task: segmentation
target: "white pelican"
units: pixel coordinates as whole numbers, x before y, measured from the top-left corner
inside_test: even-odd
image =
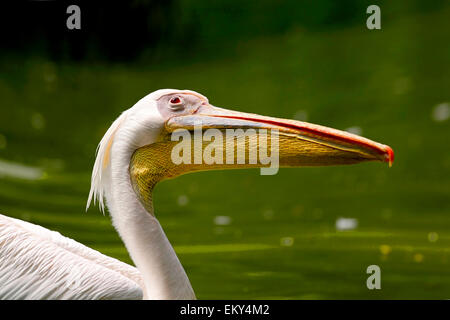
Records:
[[[104,255],[58,233],[30,223],[0,215],[0,299],[195,299],[195,295],[187,276],[153,211],[151,192],[156,183],[166,178],[171,178],[185,173],[202,170],[250,167],[262,167],[262,164],[175,164],[170,157],[172,148],[177,142],[170,140],[171,133],[180,128],[192,130],[196,122],[201,121],[204,128],[215,128],[223,131],[227,128],[277,129],[279,133],[279,164],[283,167],[315,166],[358,163],[364,161],[376,160],[392,163],[394,154],[391,148],[353,134],[304,122],[274,118],[216,108],[201,94],[188,90],[162,89],[149,94],[119,116],[100,141],[92,174],[91,188],[87,205],[97,201],[103,211],[106,202],[114,226],[122,239],[136,267],[131,266]],[[224,143],[222,152],[231,146]],[[255,131],[252,138],[261,134]],[[246,149],[250,144],[244,141]]]

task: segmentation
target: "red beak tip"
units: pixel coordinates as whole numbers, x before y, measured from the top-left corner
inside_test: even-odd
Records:
[[[392,166],[394,159],[394,152],[392,148],[388,146],[386,146],[386,162],[390,163],[389,164],[389,167],[393,167]]]

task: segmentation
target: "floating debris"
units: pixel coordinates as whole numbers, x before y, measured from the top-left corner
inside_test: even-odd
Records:
[[[435,232],[431,232],[429,233],[428,234],[428,238],[429,242],[432,242],[433,243],[437,241],[439,237],[438,235],[439,234]]]
[[[188,204],[189,200],[187,196],[185,195],[180,195],[177,200],[178,205],[181,206],[186,206]]]
[[[336,226],[336,230],[340,231],[344,231],[353,230],[357,228],[358,224],[358,220],[354,218],[337,218],[335,226]]]
[[[448,120],[450,117],[450,107],[449,103],[445,102],[446,103],[442,103],[435,106],[432,112],[432,117],[434,121],[438,122],[442,122]]]
[[[217,225],[227,225],[231,224],[232,218],[228,216],[218,216],[214,217],[214,224]]]
[[[294,238],[292,237],[284,237],[280,239],[280,244],[281,246],[290,247],[294,244]]]

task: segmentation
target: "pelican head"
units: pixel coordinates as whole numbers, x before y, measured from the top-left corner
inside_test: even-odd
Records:
[[[236,134],[237,142],[225,138],[218,142],[215,135],[216,148],[214,152],[226,154],[237,149],[239,145],[244,148],[247,154],[262,147],[261,138],[265,138],[269,132],[278,132],[277,149],[277,162],[280,167],[322,166],[348,164],[353,164],[365,161],[380,161],[392,164],[394,156],[390,147],[347,132],[305,122],[270,117],[229,110],[213,106],[206,97],[196,92],[188,90],[162,89],[149,94],[120,116],[111,127],[100,143],[92,181],[93,185],[90,196],[98,197],[103,207],[103,174],[113,158],[120,154],[129,162],[121,165],[127,166],[134,190],[146,209],[151,210],[151,192],[156,183],[167,178],[172,178],[185,173],[206,170],[231,169],[257,167],[267,167],[268,163],[237,161],[231,162],[186,161],[182,163],[173,160],[173,150],[180,141],[173,138],[174,133],[183,130],[191,133],[194,140],[189,158],[193,159],[196,152],[195,147],[201,148],[200,154],[211,144],[213,139],[205,139],[205,135],[195,135],[194,130],[200,126],[201,133],[213,129],[215,134],[226,133],[231,129],[243,129]],[[275,142],[267,139],[270,146]],[[239,139],[239,135],[247,139]]]

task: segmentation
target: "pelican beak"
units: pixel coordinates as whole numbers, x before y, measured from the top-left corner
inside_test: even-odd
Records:
[[[142,147],[135,151],[130,162],[130,174],[133,187],[145,208],[152,213],[151,193],[154,187],[159,181],[191,172],[210,170],[249,168],[261,168],[261,174],[275,174],[280,167],[323,166],[329,165],[352,164],[365,161],[382,161],[392,165],[394,154],[390,147],[350,133],[300,121],[281,119],[222,109],[205,103],[191,114],[172,117],[167,120],[159,141]],[[203,161],[204,151],[211,150],[212,141],[204,138],[209,129],[214,129],[215,133],[214,141],[215,147],[212,153],[223,156],[221,161]],[[186,142],[173,139],[180,130],[194,137],[194,142],[182,150],[184,161],[180,161],[178,147]],[[269,150],[273,161],[262,161],[260,150]],[[249,157],[241,162],[237,155],[239,148],[243,149]],[[250,152],[257,152],[260,161],[250,161]],[[231,162],[224,159],[230,152],[234,154]],[[233,139],[226,139],[230,130],[234,133]],[[201,158],[195,158],[198,150]],[[269,169],[269,173],[263,173],[264,169]],[[222,140],[221,134],[226,135]],[[267,139],[266,146],[263,139]],[[174,160],[174,155],[179,158]]]
[[[329,165],[352,164],[365,161],[379,161],[386,162],[391,166],[394,159],[394,153],[390,147],[351,133],[305,122],[263,116],[224,109],[205,104],[200,107],[194,114],[170,118],[166,125],[167,132],[173,132],[178,129],[194,130],[195,126],[201,125],[203,131],[211,128],[223,130],[230,129],[252,129],[256,131],[256,135],[265,130],[278,132],[278,154],[280,167],[321,166]],[[246,146],[247,152],[250,146],[247,142]],[[239,167],[238,163],[234,168]]]

